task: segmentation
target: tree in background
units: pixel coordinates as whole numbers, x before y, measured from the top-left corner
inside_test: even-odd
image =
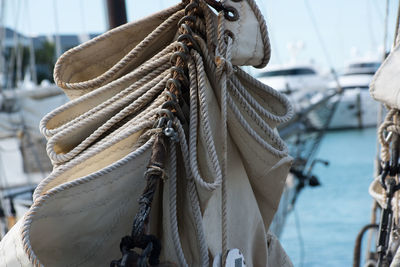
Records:
[[[39,85],[41,81],[46,80],[44,79],[51,81],[49,82],[53,82],[53,72],[55,60],[55,44],[51,42],[47,41],[43,42],[43,43],[41,48],[35,50],[35,54],[37,73],[37,78]]]

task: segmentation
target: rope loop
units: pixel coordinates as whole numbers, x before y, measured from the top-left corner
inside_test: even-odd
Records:
[[[184,87],[189,87],[190,83],[185,72],[182,68],[179,68],[175,66],[174,66],[172,67],[171,68],[171,76],[173,76],[173,74],[177,74],[179,79],[183,84]],[[176,101],[176,97],[175,95],[175,99],[172,99]],[[169,91],[166,92],[170,93]]]
[[[163,168],[154,164],[149,166],[148,166],[146,171],[145,174],[146,177],[150,175],[157,175],[161,176],[161,179],[165,181],[166,179],[167,181],[168,176]],[[141,202],[141,201],[142,200],[138,201]]]
[[[224,5],[222,1],[212,0],[204,0],[208,5],[212,7],[218,12],[223,12],[226,19],[230,21],[237,21],[239,18],[239,14],[237,10],[233,7],[232,6]]]
[[[190,13],[194,13],[195,15],[198,8],[199,8],[199,4],[197,0],[195,1],[190,1],[190,2],[187,6],[186,4],[185,11],[184,10],[186,16],[187,15]]]
[[[194,48],[197,51],[201,51],[201,49],[197,42],[193,37],[192,34],[187,33],[179,36],[178,39],[179,42],[188,41],[188,45],[190,48]],[[185,30],[188,27],[187,24],[183,24],[182,26],[184,26]]]
[[[170,59],[170,63],[173,65],[177,65],[178,61],[178,58],[182,60],[185,65],[187,61],[187,54],[183,53],[185,52],[176,51],[175,54],[174,52]]]
[[[194,24],[195,25],[197,21],[197,17],[192,15],[187,15],[183,17],[179,20],[178,25],[181,25],[185,23],[185,22],[189,22]]]

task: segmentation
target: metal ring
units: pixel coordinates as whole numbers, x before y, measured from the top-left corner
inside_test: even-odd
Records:
[[[173,111],[173,114],[177,116],[180,121],[184,124],[186,120],[183,113],[181,108],[179,104],[177,102],[173,101],[166,101],[162,106],[163,109],[172,108],[176,110],[175,114]]]
[[[223,10],[224,12],[224,16],[227,20],[232,21],[237,21],[239,18],[239,14],[237,10],[234,7],[230,6],[225,6]]]
[[[192,15],[188,15],[183,17],[179,20],[178,25],[181,25],[188,21],[193,23],[194,24],[196,23],[197,19],[197,17]]]
[[[167,96],[169,96],[172,101],[177,101],[177,99],[176,95],[171,92],[167,90],[166,89],[165,94],[167,94]]]
[[[232,40],[233,41],[235,40],[235,36],[233,32],[227,29],[224,31],[224,35],[230,37]],[[225,42],[227,43],[227,41],[225,38]]]
[[[156,113],[161,116],[164,115],[165,115],[169,118],[168,119],[173,121],[175,117],[173,113],[168,109],[161,109]]]
[[[170,88],[171,84],[173,84],[175,88],[179,93],[180,96],[182,94],[180,81],[176,79],[171,78],[169,79],[168,79],[166,84],[166,88]]]
[[[156,122],[153,128],[160,128],[164,127],[165,123],[166,125],[167,118],[165,117],[160,117],[158,121],[159,122]]]
[[[201,51],[201,49],[197,42],[193,37],[192,35],[187,34],[183,34],[178,37],[178,41],[188,40],[192,45],[192,49],[193,48],[198,51]]]
[[[186,66],[187,60],[187,54],[178,51],[173,53],[170,59],[170,63],[173,65],[177,65],[176,64],[177,57],[180,57]]]
[[[185,15],[186,15],[191,11],[194,9],[199,7],[199,4],[196,2],[192,2],[188,4],[185,8]]]
[[[188,53],[189,55],[189,49],[187,45],[185,43],[181,42],[176,42],[176,47],[174,48],[182,48],[183,51],[184,49],[183,53],[187,55]]]
[[[181,81],[182,81],[184,86],[188,87],[190,84],[190,83],[183,69],[184,68],[180,68],[176,66],[172,66],[170,70],[171,70],[171,76],[173,76],[174,72],[178,73],[179,77],[183,78],[182,79]]]
[[[179,26],[185,28],[183,29],[187,31],[187,34],[192,35],[193,33],[192,29],[188,25],[184,23],[185,24],[182,24]]]

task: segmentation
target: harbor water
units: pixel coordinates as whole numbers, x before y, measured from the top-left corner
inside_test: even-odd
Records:
[[[313,267],[321,266],[328,267],[352,266],[353,252],[356,237],[361,228],[370,222],[372,199],[368,193],[368,187],[373,178],[374,160],[376,153],[376,128],[369,129],[331,132],[326,135],[322,143],[317,157],[329,161],[329,166],[318,165],[314,168],[314,172],[319,178],[322,185],[314,188],[307,187],[299,196],[295,209],[288,218],[281,239],[283,246],[292,260],[294,266]]]

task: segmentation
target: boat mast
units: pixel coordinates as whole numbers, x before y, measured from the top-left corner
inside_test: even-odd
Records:
[[[55,34],[54,33],[55,49],[56,59],[58,59],[61,55],[62,54],[61,47],[61,43],[59,31],[58,17],[57,0],[54,0],[53,3],[54,14],[54,18]]]
[[[29,44],[29,58],[30,66],[29,64],[32,82],[36,85],[37,85],[37,79],[36,64],[35,51],[33,41],[33,37],[30,33],[30,36],[28,36]],[[25,2],[26,8],[26,14],[28,22],[28,25],[31,25],[30,14],[29,1],[26,0]],[[29,30],[30,32],[30,27]]]
[[[5,2],[4,0],[0,0],[0,10],[1,8],[0,15],[0,94],[6,84],[6,79],[5,72],[6,74],[5,65],[5,60],[3,52],[4,52],[4,40],[6,36],[6,31],[4,15],[5,17]]]
[[[119,26],[126,23],[127,21],[127,17],[125,0],[107,0],[108,20],[108,25],[109,29],[111,29]]]

